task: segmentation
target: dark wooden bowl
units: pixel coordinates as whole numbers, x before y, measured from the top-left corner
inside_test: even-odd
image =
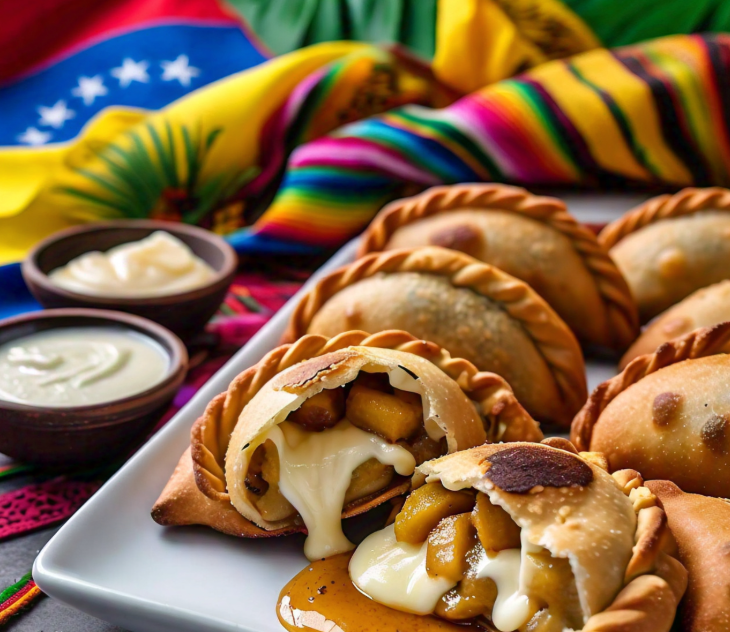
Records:
[[[111,309],[135,314],[159,323],[185,339],[202,329],[221,304],[236,272],[237,258],[235,251],[220,237],[202,228],[178,223],[148,220],[122,220],[96,223],[75,227],[58,232],[36,245],[22,263],[23,276],[34,297],[46,308],[73,307]],[[132,298],[91,296],[71,291],[54,285],[47,274],[90,250],[106,251],[121,244],[143,239],[157,230],[167,231],[188,245],[195,254],[211,266],[216,273],[212,281],[206,286],[182,293],[157,297]]]
[[[186,375],[188,360],[187,351],[181,340],[170,331],[146,319],[118,312],[86,309],[57,309],[26,314],[0,321],[0,344],[47,329],[84,326],[120,326],[142,333],[159,343],[170,356],[170,368],[166,378],[148,390],[125,398],[102,404],[64,408],[38,407],[0,400],[0,452],[27,463],[70,466],[105,463],[129,450],[144,437],[165,412]]]

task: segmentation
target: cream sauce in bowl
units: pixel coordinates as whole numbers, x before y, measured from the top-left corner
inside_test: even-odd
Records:
[[[169,356],[161,345],[150,337],[135,331],[118,327],[65,327],[37,332],[0,345],[0,399],[26,405],[59,408],[73,407],[107,403],[140,393],[153,387],[163,381],[170,372]]]
[[[83,254],[49,273],[48,278],[57,286],[80,294],[103,297],[140,298],[172,295],[189,291],[205,286],[215,278],[216,274],[212,267],[196,255],[183,241],[164,231],[157,231],[142,240],[118,245],[105,252],[93,251]]]

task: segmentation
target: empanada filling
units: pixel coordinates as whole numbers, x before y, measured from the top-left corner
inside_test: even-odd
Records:
[[[342,531],[341,515],[348,505],[358,504],[392,486],[397,476],[410,476],[418,464],[446,453],[445,439],[441,436],[430,436],[426,429],[421,394],[392,386],[389,374],[361,372],[354,381],[341,387],[322,391],[306,400],[283,421],[263,435],[252,453],[245,478],[247,497],[267,522],[274,523],[299,516],[309,532],[304,552],[311,560],[354,549]],[[396,379],[399,386],[407,386],[408,380]]]
[[[492,503],[488,495],[470,489],[457,491],[446,489],[439,481],[428,483],[411,493],[394,524],[370,536],[357,548],[350,562],[350,577],[359,590],[376,601],[397,609],[423,615],[432,614],[454,622],[487,620],[501,632],[561,632],[565,629],[580,629],[583,625],[583,617],[573,573],[567,559],[553,557],[548,550],[529,542],[521,529],[504,509]]]

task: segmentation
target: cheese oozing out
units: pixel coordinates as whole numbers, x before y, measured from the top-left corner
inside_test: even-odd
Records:
[[[299,513],[308,531],[304,552],[309,559],[318,559],[351,550],[355,547],[342,532],[341,516],[346,492],[350,484],[353,470],[373,457],[383,464],[393,466],[398,474],[406,476],[413,474],[416,464],[414,456],[401,446],[390,444],[381,438],[358,428],[344,420],[332,428],[316,433],[307,431],[292,422],[283,422],[270,430],[261,441],[271,440],[276,446],[279,454],[280,468],[279,489],[283,495]]]
[[[420,545],[398,542],[395,536],[394,525],[390,525],[368,536],[356,549],[350,561],[349,572],[354,585],[367,596],[380,603],[400,610],[422,615],[431,614],[442,596],[457,584],[447,578],[432,578],[426,571],[427,541]]]
[[[527,587],[530,581],[529,572],[530,566],[527,554],[541,552],[542,547],[533,545],[526,539],[524,529],[521,533],[521,549],[507,549],[493,553],[483,552],[482,556],[477,565],[476,574],[477,578],[488,578],[493,580],[497,587],[497,596],[491,616],[492,622],[497,629],[503,632],[508,632],[516,630],[527,623],[537,609],[528,594]]]
[[[394,524],[369,536],[357,548],[350,561],[349,572],[354,585],[367,596],[378,602],[396,609],[422,615],[432,614],[442,596],[454,587],[457,583],[444,578],[431,578],[426,570],[427,541],[420,545],[398,542],[395,537]],[[482,549],[475,569],[476,577],[493,579],[497,587],[497,596],[491,616],[494,627],[503,632],[516,630],[527,624],[538,608],[529,594],[528,587],[531,581],[531,566],[528,556],[544,550],[526,540],[524,529],[521,533],[521,548],[508,549],[497,552],[486,552]]]

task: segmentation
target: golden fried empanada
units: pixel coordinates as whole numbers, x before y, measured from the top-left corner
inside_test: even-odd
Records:
[[[638,312],[625,280],[592,231],[579,223],[571,216],[563,202],[554,198],[533,195],[524,189],[507,185],[474,183],[434,187],[418,195],[392,202],[379,213],[364,233],[359,250],[359,256],[378,251],[433,245],[459,250],[526,282],[556,311],[582,342],[623,350],[638,336]]]
[[[697,290],[730,277],[730,190],[715,187],[704,189],[687,188],[674,195],[664,195],[651,199],[605,227],[598,236],[599,242],[605,246],[627,281],[638,307],[641,322],[647,321]]]
[[[469,360],[482,370],[495,372],[506,379],[525,408],[539,421],[567,425],[585,400],[586,388],[583,357],[576,339],[565,323],[527,284],[491,266],[462,253],[439,247],[425,247],[370,254],[322,278],[302,299],[293,313],[284,341],[292,341],[306,333],[335,334],[352,329],[375,332],[394,328],[408,331],[418,337],[436,342],[454,355]]]
[[[241,537],[263,537],[308,531],[305,553],[311,558],[325,557],[352,548],[341,528],[341,518],[357,515],[409,490],[414,466],[439,455],[491,441],[521,438],[533,441],[543,438],[538,426],[520,405],[504,380],[495,374],[479,372],[471,363],[451,356],[435,344],[417,339],[405,332],[391,331],[371,336],[362,332],[348,332],[331,339],[318,335],[306,335],[294,344],[275,348],[256,365],[239,375],[226,391],[213,400],[191,431],[191,449],[186,452],[151,514],[162,525],[201,524]]]
[[[730,495],[730,357],[730,323],[726,322],[711,328],[701,329],[661,345],[654,354],[640,356],[628,364],[622,373],[598,386],[574,420],[570,438],[579,449],[604,452],[610,469],[633,468],[640,471],[648,479],[666,479],[674,482],[686,491],[724,497]]]
[[[687,583],[687,571],[674,556],[676,547],[661,507],[636,471],[621,471],[611,476],[590,458],[584,458],[565,440],[566,450],[541,444],[513,443],[482,446],[429,461],[416,469],[414,488],[392,525],[367,537],[356,549],[349,562],[349,576],[364,601],[368,598],[396,610],[401,629],[424,630],[438,629],[431,621],[474,624],[490,630],[529,632],[562,632],[570,630],[589,632],[668,632]],[[295,584],[314,580],[327,562],[315,562],[281,592],[279,610],[280,620],[289,631],[296,632],[285,616],[297,607],[301,620],[321,620],[352,632],[390,626],[387,611],[377,611],[383,622],[362,620],[363,607],[350,609],[359,618],[348,618],[348,609],[331,607],[326,601],[302,599],[307,593]],[[350,603],[358,599],[357,593],[350,596]]]
[[[678,620],[680,632],[727,632],[730,628],[730,501],[682,492],[676,485],[668,481],[649,481],[645,484],[660,500],[666,513],[669,526],[678,546],[678,557],[687,570],[689,575],[687,591],[680,605]]]
[[[638,356],[653,352],[663,343],[702,327],[708,327],[730,320],[730,279],[698,290],[683,300],[671,307],[651,321],[621,359],[620,368],[622,369],[632,360]]]

